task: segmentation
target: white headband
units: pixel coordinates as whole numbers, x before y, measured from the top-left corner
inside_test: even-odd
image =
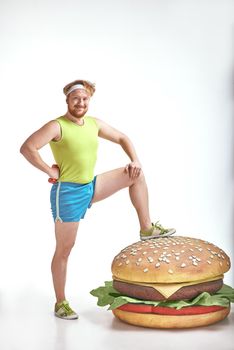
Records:
[[[77,89],[81,89],[86,90],[84,86],[81,84],[78,84],[71,86],[70,89],[68,89],[67,93],[66,91],[66,96],[72,92],[73,91]]]

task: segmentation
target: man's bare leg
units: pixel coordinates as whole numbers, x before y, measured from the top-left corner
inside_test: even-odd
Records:
[[[66,299],[65,294],[65,289],[67,266],[68,258],[72,248],[75,243],[79,222],[66,222],[62,223],[58,221],[55,224],[56,247],[55,251],[51,266],[51,268],[53,279],[55,294],[58,303]]]
[[[124,167],[106,172],[97,176],[94,196],[92,202],[93,203],[97,202],[106,198],[113,194],[119,190],[124,188],[129,187],[129,192],[131,201],[137,212],[141,230],[145,230],[151,227],[151,223],[149,211],[148,195],[148,191],[147,186],[144,175],[141,171],[139,176],[133,179],[130,178]]]

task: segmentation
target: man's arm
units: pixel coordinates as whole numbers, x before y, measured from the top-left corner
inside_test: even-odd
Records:
[[[23,144],[20,149],[20,151],[29,162],[34,166],[40,170],[46,173],[49,177],[54,178],[58,178],[59,174],[59,169],[51,167],[43,161],[39,153],[40,149],[47,144],[52,140],[59,140],[61,134],[60,129],[58,122],[54,121],[50,121],[41,128],[32,134]]]
[[[130,177],[135,177],[139,175],[141,170],[141,165],[139,160],[132,142],[131,141],[128,136],[116,129],[112,127],[103,121],[97,118],[95,118],[96,121],[99,127],[99,135],[100,137],[118,144],[120,144],[123,149],[128,156],[131,160],[131,163],[126,166],[125,169],[129,174]]]

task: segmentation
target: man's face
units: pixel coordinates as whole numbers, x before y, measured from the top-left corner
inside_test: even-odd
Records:
[[[84,116],[87,111],[89,106],[90,96],[88,92],[84,90],[80,89],[77,89],[70,93],[67,98],[68,110],[71,115],[76,118],[80,118]]]

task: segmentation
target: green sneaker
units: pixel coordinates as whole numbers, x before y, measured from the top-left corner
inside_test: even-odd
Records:
[[[149,229],[145,231],[141,230],[140,232],[140,236],[141,240],[145,240],[154,238],[165,237],[169,236],[175,233],[176,231],[175,229],[171,228],[169,229],[163,228],[161,224],[160,225],[158,220],[154,225],[152,222],[152,227]]]
[[[78,315],[73,311],[69,305],[68,301],[64,300],[64,301],[55,304],[55,310],[54,312],[55,316],[63,319],[70,320],[78,319]]]

